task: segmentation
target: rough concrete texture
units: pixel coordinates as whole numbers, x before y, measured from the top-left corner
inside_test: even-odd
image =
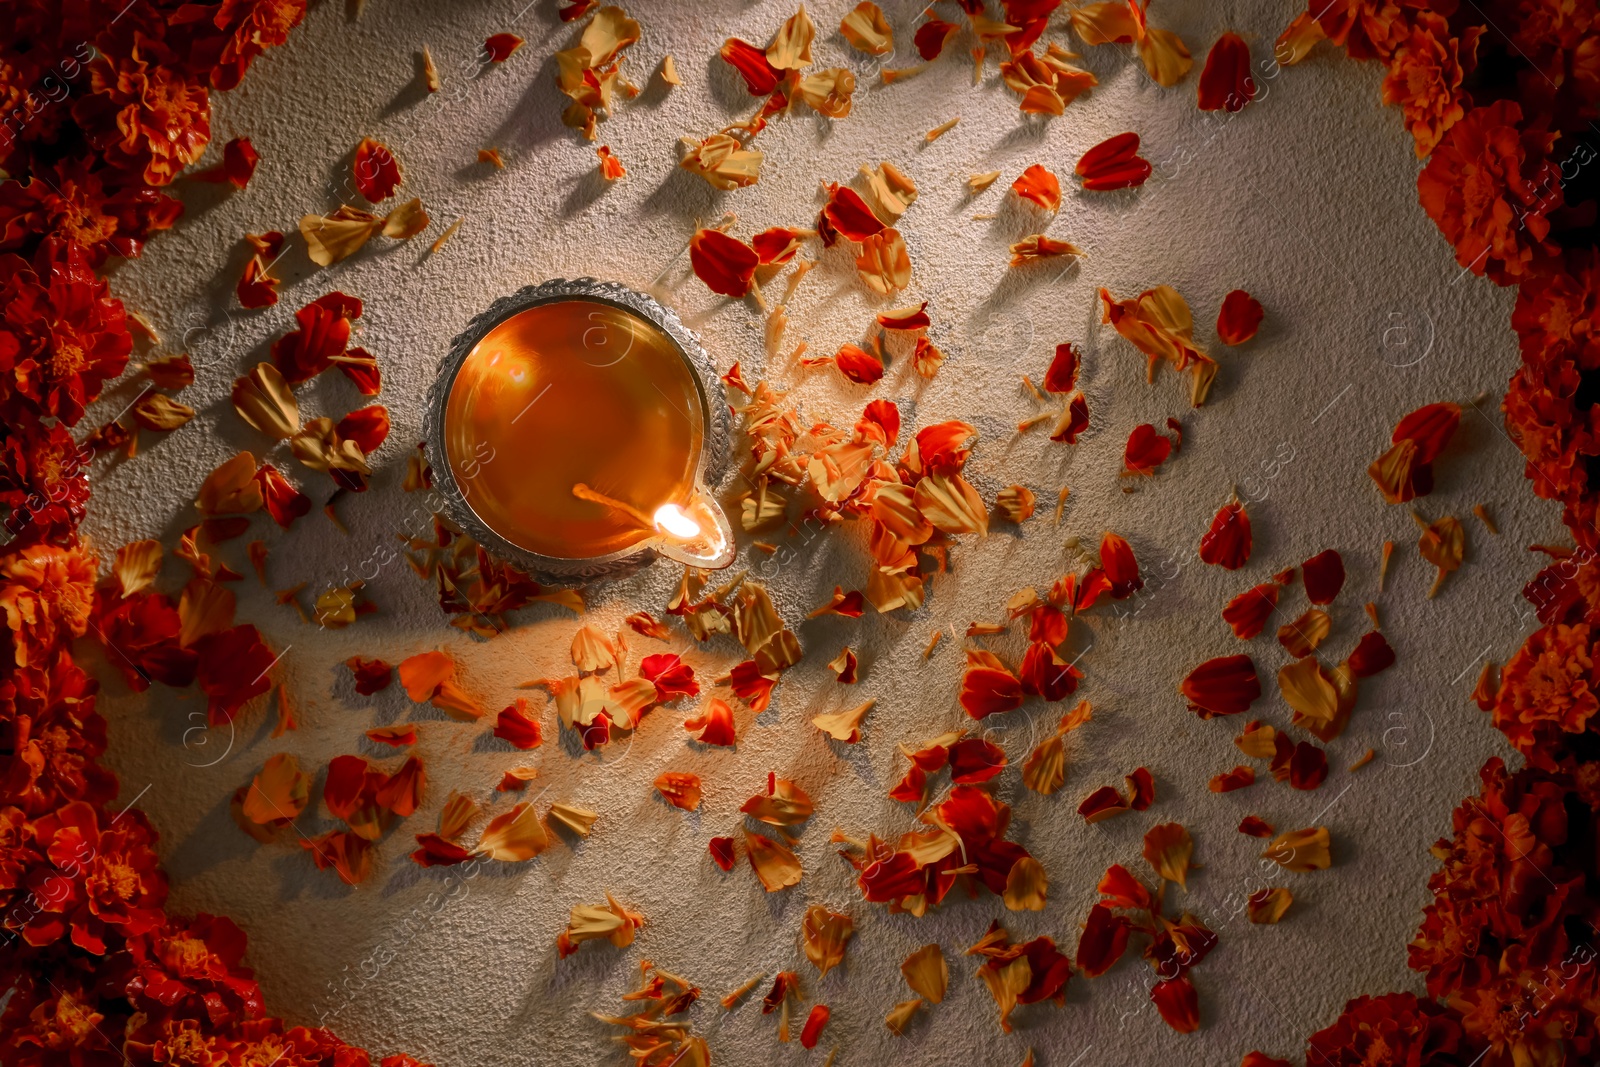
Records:
[[[1497,409],[1516,358],[1508,294],[1461,272],[1415,200],[1416,161],[1397,112],[1379,107],[1379,70],[1326,51],[1263,80],[1264,98],[1231,120],[1196,111],[1198,65],[1220,31],[1240,30],[1263,65],[1292,7],[1263,0],[1154,4],[1153,21],[1182,33],[1198,62],[1183,86],[1159,89],[1121,47],[1079,48],[1102,84],[1050,123],[1025,118],[990,64],[976,88],[965,34],[922,76],[887,88],[835,32],[847,3],[816,4],[818,66],[847,65],[861,76],[853,114],[835,123],[799,110],[760,135],[767,159],[759,185],[724,195],[675,166],[674,141],[748,116],[756,105],[715,53],[729,34],[763,42],[793,9],[778,1],[630,4],[644,31],[624,66],[646,90],[600,128],[630,173],[611,187],[597,179],[595,149],[560,124],[552,54],[574,37],[553,3],[371,1],[359,21],[327,2],[215,106],[214,145],[248,134],[264,160],[247,192],[186,185],[187,219],[113,276],[114,290],[198,365],[194,423],[97,474],[88,530],[104,552],[143,536],[174,541],[205,473],[242,447],[266,453],[323,500],[330,485],[238,421],[227,393],[305,303],[335,287],[366,300],[359,341],[380,359],[393,426],[371,492],[339,503],[348,536],[315,511],[285,534],[257,516],[273,590],[306,583],[304,599],[365,572],[378,612],[339,632],[317,632],[247,577],[239,608],[284,653],[277,671],[301,708],[301,729],[272,741],[268,706],[207,734],[197,693],[130,695],[103,665],[113,768],[160,828],[175,911],[229,913],[245,928],[272,1011],[384,1052],[404,1050],[437,1064],[616,1064],[625,1054],[589,1011],[619,1012],[643,957],[690,977],[707,993],[688,1015],[722,1063],[835,1062],[1011,1065],[1032,1045],[1041,1064],[1233,1064],[1251,1047],[1290,1057],[1354,995],[1420,987],[1404,959],[1436,863],[1427,853],[1487,757],[1510,751],[1466,697],[1482,657],[1505,659],[1527,626],[1517,591],[1534,567],[1524,545],[1561,539],[1555,511],[1532,496]],[[449,628],[427,587],[391,556],[396,534],[428,527],[399,483],[420,423],[418,405],[451,336],[494,297],[534,280],[588,274],[649,288],[683,313],[719,364],[790,386],[807,419],[849,425],[873,396],[899,401],[910,425],[966,417],[982,432],[969,471],[986,498],[1013,482],[1039,494],[1040,515],[959,546],[919,612],[804,621],[836,584],[857,588],[867,573],[862,530],[801,539],[783,567],[744,547],[808,654],[761,716],[742,709],[735,751],[688,746],[676,708],[654,711],[630,741],[582,754],[533,693],[549,741],[527,755],[390,690],[357,698],[343,659],[451,649],[469,689],[496,710],[523,680],[566,672],[574,617],[549,605],[521,613],[507,634],[485,643]],[[895,748],[967,724],[956,702],[966,624],[1000,619],[1008,595],[1073,567],[1068,536],[1091,545],[1106,528],[1128,536],[1151,582],[1123,619],[1102,610],[1072,626],[1096,719],[1070,738],[1067,788],[1050,799],[1028,793],[1013,766],[998,781],[1020,838],[1050,873],[1045,911],[1008,915],[995,897],[954,900],[920,920],[863,903],[829,832],[900,834],[914,813],[884,796],[905,765]],[[871,390],[763,357],[761,316],[706,292],[680,255],[697,222],[737,212],[736,233],[811,222],[825,183],[887,158],[911,173],[922,193],[902,224],[915,269],[907,301],[927,299],[947,365],[925,384],[903,359]],[[1336,663],[1367,627],[1360,605],[1375,598],[1400,664],[1367,683],[1322,789],[1304,794],[1270,780],[1218,797],[1204,783],[1239,762],[1236,721],[1197,721],[1175,691],[1199,660],[1244,649],[1218,618],[1228,597],[1328,546],[1343,551],[1350,575],[1323,658]],[[1065,1004],[1026,1007],[1008,1036],[963,950],[998,916],[1016,936],[1075,940],[1107,864],[1141,869],[1140,836],[1164,820],[1191,827],[1201,868],[1172,900],[1220,931],[1220,946],[1195,972],[1205,1026],[1194,1036],[1171,1032],[1148,1003],[1149,967],[1131,956],[1100,980],[1072,979]],[[423,809],[386,835],[370,882],[354,889],[315,869],[296,839],[260,846],[231,824],[227,799],[275,751],[315,770],[346,751],[400,764],[361,736],[372,725],[417,721],[429,782]],[[294,236],[278,307],[242,313],[232,299],[247,230],[284,229],[345,199],[351,149],[364,134],[387,141],[434,220],[425,234],[317,271]],[[525,864],[425,871],[406,858],[452,788],[504,810],[500,773],[531,759],[542,771],[530,794],[598,810],[596,831]],[[1408,508],[1386,506],[1364,472],[1400,416],[1423,403],[1479,395],[1419,510],[1464,517],[1469,561],[1433,601]],[[1097,288],[1125,297],[1163,282],[1181,290],[1222,372],[1205,408],[1189,410],[1186,382],[1166,372],[1147,386],[1142,356],[1098,321]],[[745,865],[724,876],[705,854],[772,769],[803,784],[818,804],[799,849],[807,875],[793,890],[766,895]],[[1068,194],[1054,220],[1014,201],[1006,185],[1034,161],[1066,175],[1083,150],[1126,128],[1140,132],[1158,177],[1136,194]],[[798,289],[789,336],[824,354],[859,336],[877,308],[837,248]],[[1064,339],[1083,343],[1093,428],[1075,448],[1013,430],[1039,407],[1020,385]],[[817,1052],[777,1044],[775,1018],[715,1001],[754,974],[794,968],[834,1018]],[[558,964],[553,943],[570,909],[610,891],[649,918],[632,949],[592,945]],[[1333,869],[1305,876],[1260,870],[1261,843],[1234,830],[1252,812],[1285,829],[1325,823],[1335,840]],[[952,959],[950,996],[895,1039],[881,1020],[907,992],[897,965],[932,940]],[[1235,485],[1255,522],[1255,556],[1236,574],[1199,564],[1197,540]],[[852,914],[858,928],[845,965],[818,982],[796,946],[802,912],[815,901]],[[593,591],[589,621],[614,629],[631,610],[664,608],[676,571],[663,566]],[[1184,423],[1184,449],[1150,482],[1118,478],[1127,432],[1172,415]],[[1156,774],[1157,805],[1090,828],[1074,812],[1080,798],[1143,764]],[[1214,313],[1231,288],[1248,288],[1268,309],[1262,335],[1240,350],[1215,343]],[[1090,251],[1081,267],[1008,270],[1007,243],[1043,228]],[[984,724],[1017,765],[1063,709],[1034,703]],[[827,742],[808,718],[871,697],[878,701],[857,747]],[[667,808],[649,785],[666,768],[699,773],[707,790],[698,814]],[[1290,885],[1297,899],[1280,926],[1250,926],[1241,900],[1260,885]],[[362,401],[337,374],[299,390],[305,413],[341,415]],[[708,678],[741,658],[728,638],[697,647],[679,628],[669,644]],[[1249,645],[1269,683],[1257,714],[1288,724],[1270,675],[1288,659],[1268,635]],[[477,69],[480,42],[503,30],[529,40],[503,67]],[[824,665],[846,643],[861,652],[861,683],[839,686]],[[430,45],[446,84],[431,98],[419,88],[422,45]],[[921,0],[884,5],[906,46]],[[670,52],[685,82],[668,93],[652,74]],[[137,395],[135,382],[114,388],[97,413],[109,417]],[[1375,587],[1384,539],[1398,544],[1385,593]],[[306,835],[335,825],[319,802],[300,821]],[[1002,180],[969,197],[964,177],[996,168]],[[456,217],[463,227],[436,256],[425,248]],[[1304,609],[1298,585],[1286,594],[1276,625]],[[1059,529],[1049,515],[1060,486],[1073,488]],[[958,114],[962,123],[929,146],[923,132]],[[1481,501],[1500,524],[1494,537],[1468,511]],[[482,146],[501,149],[505,171],[475,162]],[[1343,769],[1371,746],[1378,758],[1355,775]],[[929,663],[921,652],[935,628],[948,633]],[[1015,659],[1021,635],[986,642]],[[242,572],[246,537],[223,548]],[[1046,39],[1074,44],[1059,15]]]

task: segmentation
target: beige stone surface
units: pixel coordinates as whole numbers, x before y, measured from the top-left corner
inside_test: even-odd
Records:
[[[436,1064],[615,1064],[624,1060],[590,1010],[618,1011],[643,957],[691,977],[706,994],[689,1015],[720,1063],[1016,1064],[1031,1044],[1044,1065],[1231,1064],[1252,1047],[1295,1056],[1350,996],[1419,987],[1404,948],[1427,900],[1434,842],[1481,763],[1509,753],[1467,696],[1482,657],[1504,659],[1527,624],[1516,592],[1535,566],[1523,546],[1559,538],[1552,508],[1534,500],[1503,431],[1497,399],[1516,360],[1509,294],[1464,276],[1416,203],[1416,161],[1397,112],[1378,107],[1379,70],[1324,51],[1265,80],[1265,97],[1232,120],[1195,107],[1198,62],[1218,34],[1235,28],[1265,64],[1292,5],[1250,0],[1153,4],[1152,20],[1184,35],[1197,67],[1184,85],[1162,90],[1118,47],[1082,49],[1102,84],[1041,123],[1020,114],[991,62],[974,86],[966,36],[919,78],[886,87],[834,31],[848,4],[815,4],[817,64],[849,66],[861,78],[852,115],[834,123],[803,111],[772,125],[761,183],[719,194],[675,165],[674,143],[744,117],[755,107],[715,52],[729,34],[762,41],[790,11],[782,2],[639,0],[628,8],[645,27],[624,66],[646,90],[600,127],[629,176],[609,187],[597,179],[595,150],[560,124],[553,56],[575,33],[549,3],[371,1],[357,22],[335,2],[311,13],[235,92],[218,97],[212,129],[222,141],[249,135],[263,162],[247,191],[184,186],[189,217],[119,270],[112,284],[199,369],[186,398],[201,416],[131,461],[99,469],[87,530],[107,554],[118,543],[174,535],[196,520],[190,502],[208,470],[243,447],[272,455],[321,505],[330,486],[242,424],[227,403],[231,379],[265,355],[295,310],[333,288],[361,297],[360,343],[379,357],[393,430],[366,495],[340,502],[340,533],[317,510],[285,534],[260,517],[272,588],[306,583],[306,595],[376,570],[369,585],[378,612],[339,632],[317,632],[247,578],[239,612],[283,652],[277,670],[301,706],[302,728],[274,741],[268,708],[256,707],[231,730],[203,731],[203,697],[157,689],[135,697],[104,668],[113,767],[161,831],[174,909],[237,918],[275,1014],[331,1028],[379,1053],[404,1050]],[[494,297],[551,276],[595,275],[649,290],[680,310],[721,367],[789,386],[808,419],[849,425],[872,396],[899,401],[908,424],[964,417],[982,433],[969,470],[987,499],[1011,482],[1032,488],[1040,515],[954,550],[921,611],[804,621],[836,584],[855,587],[866,573],[863,531],[845,528],[797,545],[765,578],[808,657],[781,684],[771,710],[741,711],[737,749],[696,751],[663,707],[630,739],[592,755],[557,737],[554,711],[534,695],[549,741],[530,755],[403,696],[356,697],[342,661],[352,653],[392,659],[439,646],[458,656],[466,686],[492,709],[514,696],[513,685],[563,671],[576,622],[552,606],[520,613],[507,634],[484,643],[449,628],[428,590],[392,553],[397,532],[424,533],[427,519],[399,488],[420,405],[447,344]],[[906,807],[886,798],[905,765],[895,748],[967,724],[957,705],[963,630],[1074,565],[1067,537],[1130,539],[1149,580],[1122,618],[1104,609],[1073,624],[1095,720],[1070,739],[1066,788],[1044,799],[1023,789],[1015,768],[998,779],[1016,832],[1050,874],[1049,905],[1042,913],[1006,914],[997,898],[955,899],[921,920],[863,903],[829,833],[897,835],[914,824]],[[922,192],[902,223],[915,268],[908,299],[928,300],[946,368],[926,384],[899,360],[871,390],[764,357],[754,308],[720,300],[689,275],[681,253],[697,222],[737,213],[740,234],[815,217],[819,186],[889,159],[911,174]],[[1242,649],[1218,612],[1235,592],[1326,547],[1342,551],[1351,576],[1333,610],[1335,660],[1366,630],[1361,603],[1376,598],[1399,665],[1366,685],[1318,792],[1259,783],[1224,797],[1206,792],[1206,780],[1243,761],[1231,744],[1238,722],[1198,722],[1175,693],[1199,660]],[[1196,969],[1204,1027],[1188,1036],[1172,1032],[1146,998],[1150,971],[1132,957],[1098,981],[1073,978],[1065,1006],[1023,1008],[1002,1036],[988,995],[961,953],[995,917],[1021,938],[1047,932],[1070,947],[1110,862],[1140,868],[1141,834],[1160,821],[1192,829],[1202,866],[1172,906],[1185,907],[1221,933],[1215,953]],[[379,844],[369,884],[347,888],[291,841],[262,847],[232,826],[227,799],[273,752],[292,751],[309,768],[351,751],[399,764],[361,733],[376,724],[416,721],[429,780],[423,808]],[[403,195],[421,195],[434,222],[410,244],[378,241],[351,261],[315,270],[294,237],[278,306],[240,312],[232,297],[244,232],[291,229],[305,211],[328,210],[355,196],[343,191],[354,144],[365,134],[387,141],[405,169]],[[504,769],[530,761],[543,772],[529,794],[600,813],[593,837],[463,878],[406,859],[415,832],[430,829],[450,788],[509,803],[491,791]],[[1461,515],[1467,524],[1468,563],[1432,602],[1406,507],[1386,507],[1365,474],[1397,419],[1417,405],[1487,393],[1440,464],[1427,516]],[[1188,407],[1186,381],[1145,382],[1143,358],[1099,321],[1095,294],[1176,285],[1196,311],[1197,338],[1223,365],[1210,404]],[[767,896],[746,866],[722,875],[706,857],[706,839],[731,831],[770,770],[798,780],[818,802],[802,835],[804,881]],[[1141,193],[1085,195],[1070,189],[1054,219],[1017,204],[1006,186],[1035,161],[1065,176],[1081,152],[1125,128],[1142,135],[1158,176]],[[862,289],[842,248],[800,285],[789,333],[817,354],[857,338],[882,303]],[[1055,344],[1082,344],[1093,428],[1075,448],[1014,425],[1037,409],[1018,376],[1042,373]],[[799,969],[806,996],[834,1010],[821,1050],[784,1046],[752,1003],[725,1014],[715,1004],[754,973]],[[1281,828],[1331,828],[1336,865],[1310,875],[1263,873],[1257,843],[1234,827],[1249,812]],[[570,907],[611,892],[648,918],[627,951],[592,945],[558,962],[553,945]],[[937,940],[951,959],[951,995],[895,1039],[881,1022],[907,994],[898,963],[916,947]],[[1226,573],[1199,563],[1198,539],[1233,487],[1250,503],[1256,553],[1242,572]],[[796,945],[809,903],[849,911],[858,932],[843,966],[817,981]],[[592,591],[591,622],[614,629],[628,612],[663,608],[676,574],[661,567]],[[1183,451],[1151,482],[1118,478],[1126,434],[1137,424],[1178,417]],[[1078,801],[1147,765],[1156,774],[1152,810],[1089,827],[1074,813]],[[1042,227],[1089,250],[1068,270],[1009,271],[1005,246]],[[1268,310],[1260,338],[1238,350],[1216,344],[1212,323],[1224,293],[1243,286]],[[1036,703],[983,725],[1018,764],[1062,709]],[[808,718],[867,698],[878,700],[857,747],[827,742]],[[649,784],[663,770],[695,771],[706,801],[695,815],[666,807]],[[1297,898],[1278,927],[1251,927],[1243,896],[1261,885],[1289,885]],[[670,641],[703,677],[715,677],[740,657],[729,640],[696,647],[680,629]],[[335,374],[299,392],[308,414],[339,415],[362,402]],[[491,33],[512,31],[529,43],[501,68],[477,69],[476,50]],[[838,686],[824,665],[845,643],[861,654],[862,678]],[[920,1],[884,4],[908,54]],[[418,88],[421,46],[429,45],[446,83],[435,97]],[[1268,636],[1249,647],[1268,678],[1287,658]],[[1381,595],[1375,589],[1380,544],[1395,540],[1395,563]],[[671,52],[685,83],[669,92],[651,75]],[[966,195],[968,173],[1000,169],[995,187]],[[1289,713],[1270,690],[1256,711],[1281,726]],[[320,804],[300,820],[306,834],[334,825]],[[1500,523],[1493,537],[1468,513],[1484,502]],[[117,386],[101,404],[104,417],[137,395]],[[454,219],[462,228],[436,256],[425,249]],[[1073,489],[1059,528],[1049,507],[1063,484]],[[962,122],[931,146],[922,135],[958,114]],[[1355,775],[1343,769],[1370,746],[1378,759]],[[476,151],[497,146],[503,171],[476,162]],[[920,656],[932,630],[948,632],[929,663]],[[1297,586],[1284,599],[1285,622],[1304,606]],[[1010,658],[1022,637],[989,640]]]

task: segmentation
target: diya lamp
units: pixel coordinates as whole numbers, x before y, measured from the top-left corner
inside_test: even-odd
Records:
[[[546,580],[573,581],[617,576],[662,556],[697,568],[727,567],[735,550],[730,524],[706,487],[721,474],[728,452],[729,414],[719,376],[695,337],[672,312],[649,297],[612,282],[552,280],[498,300],[456,337],[428,396],[423,432],[446,514],[487,550]]]

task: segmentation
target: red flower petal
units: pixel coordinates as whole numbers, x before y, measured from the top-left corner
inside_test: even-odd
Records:
[[[215,183],[228,182],[241,190],[246,187],[259,161],[259,155],[248,138],[233,138],[224,147],[224,158],[222,163],[195,173],[193,177],[197,180]]]
[[[1052,172],[1039,164],[1032,164],[1012,184],[1012,189],[1023,199],[1033,202],[1048,211],[1054,212],[1059,209],[1061,196],[1059,180]]]
[[[1114,136],[1093,147],[1082,156],[1075,167],[1075,173],[1081,178],[1084,190],[1105,191],[1141,186],[1153,172],[1150,163],[1138,155],[1141,140],[1136,133],[1129,132]]]
[[[525,43],[522,37],[510,33],[498,33],[487,38],[484,43],[484,48],[491,62],[502,63]]]
[[[1229,771],[1215,776],[1209,781],[1209,790],[1214,793],[1226,793],[1247,787],[1255,782],[1255,772],[1252,767],[1240,765]]]
[[[1459,426],[1461,406],[1452,402],[1438,402],[1421,407],[1402,418],[1394,430],[1391,441],[1395,444],[1407,439],[1417,444],[1416,459],[1422,465],[1432,464],[1448,444]]]
[[[753,660],[747,660],[736,665],[730,673],[730,685],[736,695],[757,712],[765,711],[769,704],[772,691],[778,679],[763,672],[758,663]]]
[[[514,747],[521,750],[529,750],[542,744],[542,733],[539,723],[527,714],[527,699],[519,699],[516,704],[508,706],[499,713],[492,736],[508,741]]]
[[[356,148],[352,165],[354,184],[363,197],[374,204],[390,198],[402,180],[399,164],[391,151],[382,143],[369,137],[363,139]]]
[[[380,659],[366,659],[358,656],[354,656],[345,661],[355,677],[355,691],[361,695],[371,695],[387,688],[391,683],[393,675],[391,665]]]
[[[1152,476],[1156,469],[1171,455],[1172,445],[1170,439],[1158,433],[1152,424],[1144,423],[1135,427],[1126,443],[1124,453],[1124,472],[1130,474]]]
[[[1231,346],[1241,345],[1255,337],[1265,314],[1260,303],[1244,290],[1235,288],[1226,295],[1219,312],[1216,328],[1220,341]]]
[[[1219,509],[1207,533],[1201,538],[1199,554],[1203,562],[1230,570],[1240,569],[1248,560],[1253,546],[1250,521],[1242,503],[1233,501]]]
[[[353,440],[365,455],[370,455],[376,451],[387,437],[390,427],[387,409],[381,405],[370,405],[347,414],[334,427],[339,438]]]
[[[1127,946],[1129,931],[1128,921],[1103,904],[1096,904],[1090,911],[1078,944],[1076,959],[1079,970],[1089,977],[1097,977],[1105,972],[1121,958]]]
[[[831,226],[841,235],[853,241],[862,242],[883,230],[886,226],[874,213],[862,197],[851,188],[836,183],[829,186],[830,195],[822,210],[823,215]]]
[[[1339,593],[1345,580],[1345,571],[1341,556],[1336,550],[1328,549],[1310,558],[1301,565],[1303,583],[1308,598],[1312,604],[1323,605],[1331,603]]]
[[[437,833],[428,832],[415,835],[420,847],[411,854],[412,861],[424,867],[445,866],[457,865],[471,858],[472,853],[458,844],[447,840]]]
[[[1141,766],[1125,777],[1125,784],[1128,790],[1128,806],[1132,811],[1146,811],[1155,801],[1155,786],[1152,773],[1145,767]]]
[[[1080,366],[1081,354],[1076,345],[1068,342],[1057,345],[1053,359],[1044,377],[1043,387],[1047,392],[1063,394],[1072,392],[1076,387]]]
[[[296,487],[272,464],[263,464],[255,473],[254,478],[260,485],[265,508],[280,527],[287,528],[298,518],[309,513],[312,503],[311,499]]]
[[[1394,664],[1396,658],[1392,647],[1381,632],[1373,631],[1364,635],[1346,661],[1357,678],[1367,677],[1381,672]]]
[[[717,230],[699,229],[692,238],[689,246],[691,266],[694,272],[713,292],[734,298],[744,297],[749,291],[759,259],[757,253],[746,244]]]
[[[755,235],[751,241],[751,246],[757,254],[762,265],[777,265],[789,262],[794,256],[810,232],[786,227],[773,227]]]
[[[1124,599],[1143,587],[1138,564],[1128,541],[1109,531],[1103,534],[1099,548],[1101,564],[1110,583],[1110,591],[1114,599]]]
[[[296,312],[297,329],[276,340],[272,347],[273,360],[288,384],[294,385],[307,380],[332,366],[332,357],[344,354],[351,332],[351,321],[362,316],[361,300],[336,291],[317,299]]]
[[[1251,74],[1251,58],[1248,44],[1236,33],[1226,32],[1216,41],[1209,53],[1199,81],[1199,110],[1238,112],[1256,96],[1257,86]]]
[[[1062,660],[1049,643],[1036,640],[1030,642],[1019,670],[1020,682],[1025,693],[1040,696],[1051,702],[1059,701],[1075,691],[1083,675],[1076,667]]]
[[[1244,712],[1261,694],[1261,688],[1254,664],[1249,656],[1240,654],[1210,659],[1193,669],[1180,685],[1180,691],[1194,711],[1204,718]]]
[[[683,662],[676,653],[661,653],[645,657],[640,663],[639,675],[655,683],[658,702],[665,702],[680,696],[697,696],[700,690],[693,668]]]
[[[1251,815],[1244,818],[1239,825],[1238,829],[1240,833],[1259,838],[1273,837],[1274,829],[1270,824],[1256,816]]]
[[[1102,786],[1090,794],[1079,806],[1077,810],[1087,823],[1092,824],[1130,810],[1127,799],[1112,786]]]
[[[1060,421],[1050,437],[1052,441],[1075,444],[1078,437],[1089,426],[1089,414],[1086,398],[1082,392],[1074,392],[1069,400],[1066,417]]]
[[[376,396],[381,390],[381,374],[375,358],[363,348],[353,347],[345,352],[346,359],[339,361],[336,365],[341,373],[365,396]]]
[[[1120,864],[1115,864],[1108,868],[1096,889],[1110,906],[1143,911],[1153,910],[1154,904],[1153,897],[1149,889]]]
[[[1013,710],[1021,705],[1024,695],[1020,681],[1008,671],[987,666],[969,666],[964,674],[959,700],[961,706],[971,718],[980,720],[990,715]]]
[[[1281,587],[1275,581],[1257,585],[1233,598],[1223,610],[1222,616],[1238,638],[1245,639],[1253,638],[1261,633],[1276,607]]]
[[[815,1047],[820,1038],[821,1033],[830,1018],[830,1010],[827,1005],[815,1004],[811,1010],[803,1027],[800,1040],[802,1047],[809,1050]]]
[[[1198,1029],[1199,1023],[1197,991],[1187,976],[1180,975],[1176,978],[1160,981],[1151,989],[1151,999],[1156,1005],[1163,1019],[1175,1030],[1181,1033],[1189,1033]]]
[[[1313,743],[1303,741],[1296,745],[1289,761],[1286,776],[1292,787],[1302,790],[1310,790],[1318,788],[1326,778],[1328,771],[1328,764],[1325,751]]]
[[[857,425],[857,432],[868,433],[880,439],[885,448],[892,448],[898,440],[901,423],[901,416],[898,406],[891,401],[876,398],[867,404]],[[858,590],[851,594],[855,599],[856,607],[860,608],[861,594]],[[857,610],[854,617],[859,617],[861,611]]]
[[[914,34],[913,42],[919,54],[924,61],[932,61],[940,55],[958,29],[957,25],[935,18],[931,18],[919,27]]]
[[[956,784],[975,784],[987,781],[1001,773],[1007,764],[1007,758],[1002,748],[981,738],[963,738],[950,747],[949,758],[952,782]]]
[[[741,39],[728,37],[719,50],[721,57],[739,73],[752,96],[764,96],[776,90],[780,77],[779,73],[768,60],[765,51]]]
[[[715,863],[724,871],[731,871],[736,861],[734,837],[712,837],[708,843],[708,850]]]

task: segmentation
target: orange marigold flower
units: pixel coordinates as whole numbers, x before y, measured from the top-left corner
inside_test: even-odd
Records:
[[[0,608],[12,633],[14,663],[19,667],[43,664],[51,652],[85,632],[93,602],[96,565],[93,557],[81,547],[35,544],[7,558],[0,570]]]
[[[1485,28],[1480,25],[1466,29],[1459,38],[1453,35],[1445,18],[1431,12],[1422,12],[1394,54],[1382,88],[1384,104],[1401,106],[1415,141],[1416,158],[1426,159],[1447,131],[1465,114],[1466,95],[1462,90],[1462,81],[1475,65],[1478,42]]]
[[[1334,1024],[1308,1038],[1313,1062],[1331,1067],[1390,1067],[1418,1063],[1440,1064],[1471,1063],[1473,1058],[1466,1051],[1461,1025],[1449,1011],[1431,1001],[1421,1000],[1411,993],[1392,993],[1377,997],[1363,996],[1350,1001]]]

